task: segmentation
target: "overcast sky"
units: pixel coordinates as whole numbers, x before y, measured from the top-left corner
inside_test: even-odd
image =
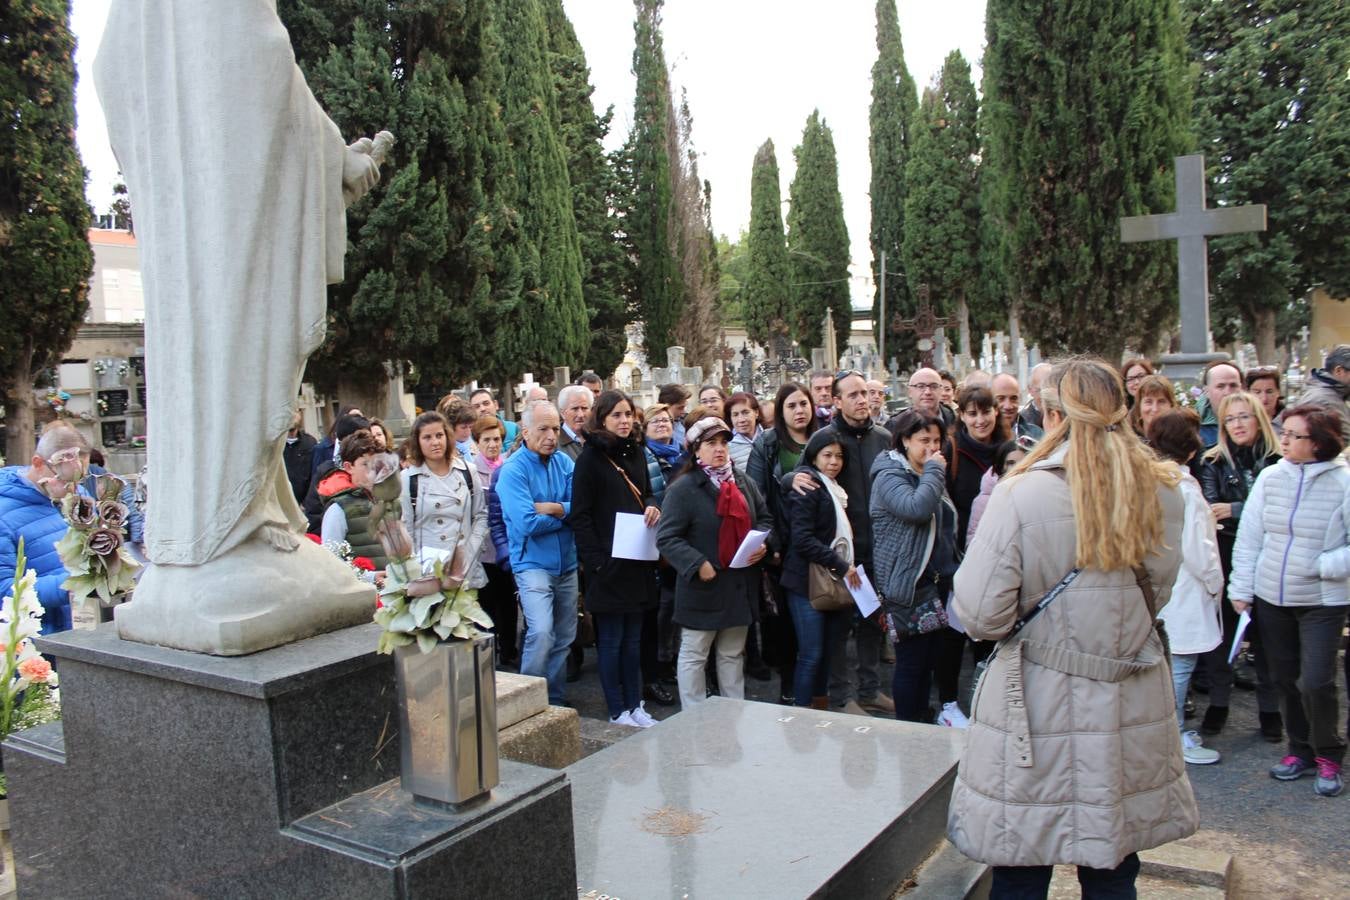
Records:
[[[818,108],[833,132],[840,168],[840,185],[852,248],[854,304],[870,307],[868,108],[870,100],[870,70],[875,58],[875,7],[867,0],[668,0],[664,13],[664,44],[676,90],[687,89],[701,176],[712,183],[712,215],[715,231],[733,238],[748,225],[750,178],[754,152],[767,137],[775,143],[785,201],[795,165],[792,154],[809,113]],[[616,117],[609,145],[620,144],[631,123],[634,82],[631,72],[633,3],[629,0],[563,0],[586,52],[599,111],[613,103]],[[985,0],[899,0],[899,11],[907,65],[920,88],[935,78],[947,53],[959,48],[974,67],[978,87]],[[117,173],[92,81],[92,63],[111,0],[73,0],[72,25],[78,40],[77,132],[84,163],[90,174],[89,199],[99,211],[107,208]]]

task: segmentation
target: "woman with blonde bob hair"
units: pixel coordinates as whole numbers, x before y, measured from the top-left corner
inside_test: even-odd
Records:
[[[1177,468],[1156,458],[1128,425],[1124,387],[1118,371],[1097,360],[1075,360],[1057,367],[1050,375],[1065,416],[1012,473],[999,482],[954,582],[954,607],[971,638],[1000,641],[975,691],[967,749],[959,768],[949,812],[948,836],[965,855],[994,866],[991,897],[1046,896],[1054,864],[1076,864],[1085,896],[1133,896],[1139,852],[1187,836],[1197,830],[1198,812],[1185,771],[1167,655],[1154,626],[1157,613],[1167,602],[1179,567],[1183,508]]]

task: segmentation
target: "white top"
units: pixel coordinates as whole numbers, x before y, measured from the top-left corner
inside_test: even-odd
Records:
[[[477,488],[470,493],[469,483],[474,477],[462,457],[456,456],[449,472],[443,476],[436,475],[425,465],[407,468],[400,473],[402,520],[412,539],[415,553],[419,554],[423,548],[432,548],[452,553],[458,550],[469,563],[469,572],[465,584],[472,589],[486,585],[486,577],[479,558],[488,530],[486,492]],[[410,487],[413,474],[419,476],[415,518]]]
[[[1219,611],[1223,580],[1214,520],[1197,481],[1182,467],[1182,480],[1179,486],[1184,506],[1181,555],[1181,563],[1169,601],[1159,613],[1159,618],[1165,623],[1171,651],[1180,655],[1198,654],[1214,649],[1222,639]]]

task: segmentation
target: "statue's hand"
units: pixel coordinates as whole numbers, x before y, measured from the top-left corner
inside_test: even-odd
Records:
[[[343,169],[343,192],[346,205],[351,206],[372,189],[379,182],[379,164],[371,155],[374,145],[370,138],[362,138],[346,148]]]

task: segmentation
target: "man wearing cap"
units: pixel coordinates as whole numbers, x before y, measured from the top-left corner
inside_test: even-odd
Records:
[[[838,482],[848,496],[847,513],[854,540],[854,564],[870,572],[872,564],[872,527],[869,511],[871,484],[870,474],[873,461],[891,448],[892,436],[886,429],[875,424],[870,417],[866,378],[858,371],[844,371],[833,380],[832,391],[835,414],[822,431],[833,431],[845,449],[847,462]],[[847,634],[839,634],[828,650],[830,662],[829,694],[831,707],[858,714],[871,710],[894,715],[894,704],[890,697],[880,691],[879,671],[882,631],[874,619],[861,619],[856,613],[857,665],[856,701],[853,681],[847,669]],[[784,487],[801,493],[819,488],[819,482],[801,466],[784,476]],[[937,373],[930,369],[920,369],[916,374],[927,372],[935,384],[938,380]],[[936,389],[928,395],[936,405],[938,395]]]
[[[1323,368],[1314,368],[1310,373],[1300,394],[1291,407],[1306,404],[1314,404],[1334,411],[1341,419],[1343,434],[1350,444],[1350,350],[1350,344],[1340,344],[1326,354]]]

